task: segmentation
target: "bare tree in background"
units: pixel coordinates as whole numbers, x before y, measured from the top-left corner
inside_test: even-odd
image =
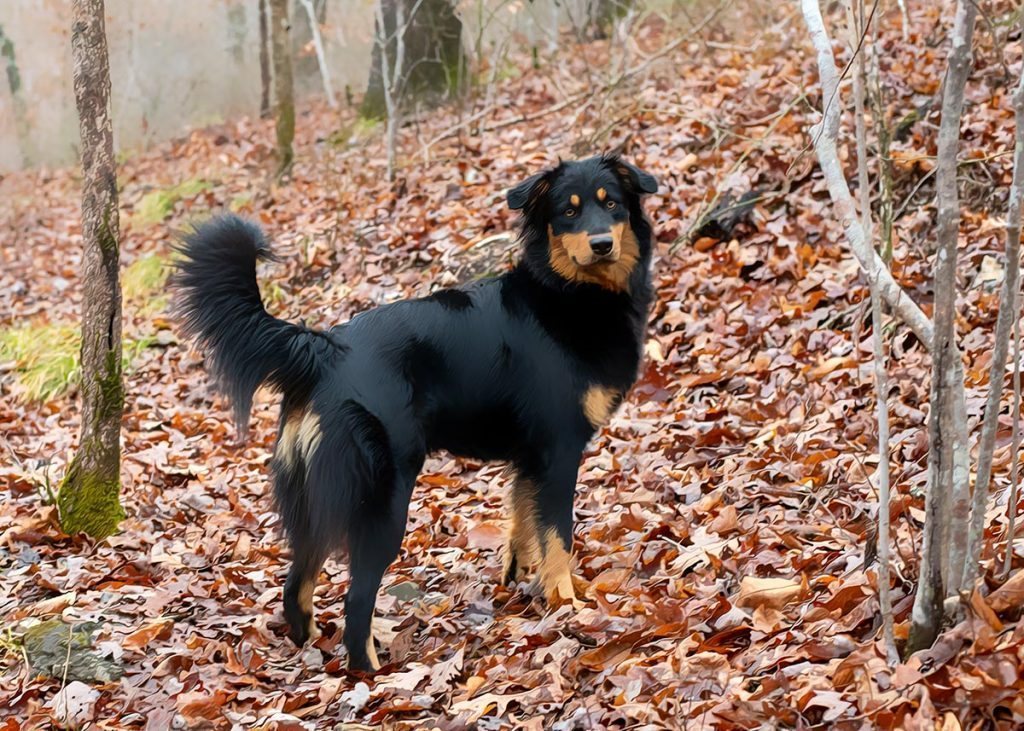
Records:
[[[590,37],[594,39],[602,39],[611,37],[615,23],[629,12],[636,4],[634,0],[588,0],[585,8],[586,16],[586,24],[588,28]]]
[[[336,109],[338,106],[331,81],[330,71],[326,59],[318,18],[312,0],[299,0],[306,13],[317,58],[319,70],[322,79],[325,95],[329,105],[332,109]]]
[[[258,0],[259,46],[259,56],[261,87],[260,117],[265,119],[271,115],[270,102],[271,73],[270,68],[270,41],[268,35],[267,0]]]
[[[288,0],[268,0],[270,7],[271,31],[278,166],[278,177],[290,171],[294,159],[293,146],[295,127],[295,114]]]
[[[1016,533],[1016,516],[1018,507],[1019,461],[1021,442],[1021,367],[1020,308],[1018,303],[1017,316],[1014,320],[1013,335],[1012,412],[1012,429],[1010,459],[1011,469],[1009,495],[1007,505],[1007,537],[1003,568],[1003,576],[1008,575],[1012,567],[1013,545]],[[1018,151],[1022,148],[1020,136],[1024,123],[1024,101],[1019,95],[1015,103],[1017,107],[1017,146]]]
[[[67,533],[85,532],[95,537],[105,537],[115,532],[124,513],[119,501],[120,483],[120,437],[123,402],[121,331],[121,294],[119,280],[119,230],[117,185],[112,132],[109,62],[105,32],[103,0],[74,0],[72,7],[72,32],[73,84],[80,125],[82,167],[83,295],[81,362],[81,388],[82,408],[80,442],[59,490],[57,501],[62,526]]]
[[[391,95],[395,112],[413,100],[430,104],[445,100],[459,90],[463,79],[465,62],[462,44],[462,25],[450,0],[376,0],[376,42],[373,48],[367,91],[360,109],[361,116],[371,119],[386,119],[389,113],[387,96]]]
[[[6,34],[2,25],[0,25],[0,64],[4,67],[13,106],[16,133],[23,166],[31,165],[35,158],[35,151],[30,132],[31,124],[26,101],[23,93],[20,70],[17,61],[13,40]]]

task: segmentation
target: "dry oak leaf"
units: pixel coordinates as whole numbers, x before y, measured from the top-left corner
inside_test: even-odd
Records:
[[[588,651],[579,656],[579,663],[585,667],[597,671],[602,671],[609,667],[616,666],[630,656],[635,646],[641,642],[647,634],[644,630],[637,630],[622,634],[603,645]]]
[[[141,650],[152,642],[157,639],[166,639],[170,634],[171,629],[173,626],[173,619],[166,617],[161,617],[150,622],[142,626],[126,637],[122,644],[127,648]]]
[[[774,609],[780,609],[805,595],[807,590],[806,578],[799,581],[782,578],[765,578],[748,576],[742,579],[739,592],[733,603],[735,607],[749,608],[766,607]]]
[[[1020,570],[1002,585],[988,596],[987,603],[994,611],[999,612],[1024,605],[1024,570]]]
[[[506,541],[506,531],[502,526],[495,522],[486,521],[477,524],[467,532],[467,543],[468,547],[478,549],[496,549],[502,547]]]
[[[178,711],[188,724],[195,725],[205,721],[216,721],[222,717],[224,704],[230,699],[229,693],[223,690],[218,689],[212,695],[201,691],[190,692],[179,695],[176,702]]]
[[[451,711],[455,713],[466,713],[470,716],[469,720],[474,722],[486,714],[493,708],[494,714],[499,717],[504,715],[508,706],[514,702],[518,702],[530,695],[530,690],[516,694],[501,695],[493,693],[487,693],[477,697],[455,703],[451,706]]]
[[[599,593],[617,592],[625,581],[629,579],[633,573],[631,569],[625,568],[611,568],[603,571],[595,577],[585,589],[585,596],[590,599],[596,599]]]

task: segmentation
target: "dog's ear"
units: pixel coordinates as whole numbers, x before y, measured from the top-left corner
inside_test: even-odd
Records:
[[[549,171],[533,175],[510,189],[507,194],[507,201],[511,210],[522,210],[546,193],[550,188]]]
[[[609,161],[613,169],[620,178],[631,189],[640,194],[652,194],[656,192],[658,188],[658,183],[654,176],[627,162],[618,158],[614,158]]]

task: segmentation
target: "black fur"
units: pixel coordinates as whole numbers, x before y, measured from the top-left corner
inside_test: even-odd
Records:
[[[210,369],[232,401],[239,424],[246,422],[254,389],[264,382],[283,394],[278,446],[272,463],[275,495],[295,556],[285,589],[285,613],[295,642],[305,642],[312,617],[300,598],[328,554],[346,548],[352,577],[346,600],[345,640],[351,668],[368,669],[366,645],[375,598],[383,573],[400,551],[410,496],[427,453],[441,449],[480,459],[510,461],[521,478],[536,486],[536,530],[555,530],[567,551],[572,551],[572,502],[581,455],[596,429],[583,406],[588,389],[599,386],[615,393],[615,406],[637,377],[650,293],[651,228],[641,208],[641,195],[655,190],[654,178],[615,157],[598,157],[579,162],[565,162],[511,189],[509,205],[522,211],[522,259],[513,272],[460,288],[440,290],[429,297],[380,306],[324,333],[277,320],[263,309],[255,279],[255,262],[271,254],[258,228],[230,215],[205,224],[185,239],[175,287],[185,329],[208,355]],[[615,223],[630,227],[640,254],[620,288],[567,279],[551,265],[549,232],[599,237]],[[305,414],[316,416],[316,439],[305,444],[296,435]],[[569,221],[562,216],[569,197],[580,202]]]
[[[335,355],[345,348],[326,335],[270,316],[263,307],[255,275],[257,261],[274,259],[261,231],[256,225],[233,216],[223,216],[184,236],[178,250],[184,261],[170,281],[178,296],[176,313],[186,335],[193,338],[207,356],[209,369],[233,404],[236,423],[243,436],[246,431],[253,393],[264,382],[300,401],[306,398],[320,377],[322,370],[331,367]]]

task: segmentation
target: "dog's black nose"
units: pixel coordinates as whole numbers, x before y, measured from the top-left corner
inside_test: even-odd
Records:
[[[589,240],[592,251],[599,256],[604,256],[611,252],[613,245],[613,239],[611,235],[607,234],[603,234],[601,235],[591,236]]]

